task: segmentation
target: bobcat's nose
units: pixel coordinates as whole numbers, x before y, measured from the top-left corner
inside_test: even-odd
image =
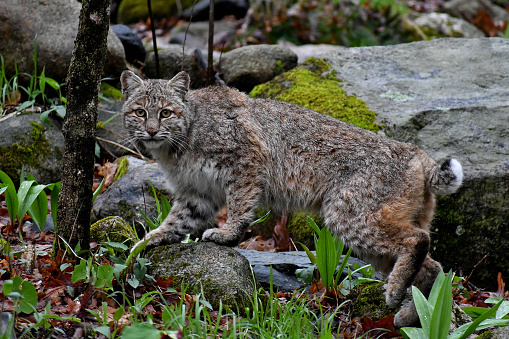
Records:
[[[148,134],[149,132],[149,135],[153,137],[158,131],[155,129],[148,129],[146,130]]]

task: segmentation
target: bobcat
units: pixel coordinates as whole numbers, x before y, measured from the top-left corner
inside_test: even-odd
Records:
[[[461,185],[463,174],[461,164],[453,158],[439,166],[424,152],[414,145],[384,138],[374,133],[296,105],[272,100],[254,99],[232,88],[212,87],[196,90],[189,90],[190,77],[183,71],[170,80],[143,80],[131,71],[124,71],[121,77],[122,89],[126,101],[123,107],[124,124],[131,138],[145,147],[160,165],[170,181],[174,199],[171,211],[160,227],[148,233],[149,247],[180,242],[186,234],[202,234],[202,240],[230,246],[236,245],[254,218],[254,209],[260,206],[270,206],[272,210],[295,209],[309,209],[319,212],[328,228],[358,255],[387,276],[386,301],[388,306],[395,307],[404,299],[408,287],[413,284],[427,295],[442,266],[428,255],[430,243],[429,228],[435,205],[435,195],[453,194]],[[399,327],[411,325],[419,319],[414,305],[411,303],[396,314],[394,324]],[[215,214],[225,204],[228,218],[223,228],[214,228]]]

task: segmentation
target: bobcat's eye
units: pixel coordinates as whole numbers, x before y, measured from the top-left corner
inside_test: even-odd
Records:
[[[163,118],[167,118],[171,116],[173,112],[172,111],[167,109],[164,109],[160,111],[160,116]]]
[[[134,112],[136,116],[140,117],[144,117],[146,114],[145,110],[141,109],[136,109]]]

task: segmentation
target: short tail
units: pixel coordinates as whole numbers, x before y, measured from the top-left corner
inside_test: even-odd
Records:
[[[428,181],[429,188],[432,193],[436,195],[448,195],[456,192],[462,183],[463,177],[463,172],[461,164],[455,159],[447,159],[440,167],[436,166],[431,172]]]

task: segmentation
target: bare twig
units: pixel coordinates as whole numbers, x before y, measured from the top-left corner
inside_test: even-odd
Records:
[[[151,4],[151,0],[147,0],[147,5],[149,14],[151,30],[152,32],[152,39],[153,43],[155,60],[156,68],[156,77],[160,79],[160,72],[159,61],[157,45],[155,30],[155,28],[152,11]]]
[[[462,282],[462,284],[465,288],[468,284],[468,283],[474,272],[488,256],[488,254],[486,254],[473,268],[471,272],[467,278]]]
[[[207,74],[207,78],[206,82],[208,86],[214,85],[215,79],[213,65],[213,52],[214,22],[214,6],[215,0],[210,0],[209,11],[209,24],[208,47],[208,61]]]

